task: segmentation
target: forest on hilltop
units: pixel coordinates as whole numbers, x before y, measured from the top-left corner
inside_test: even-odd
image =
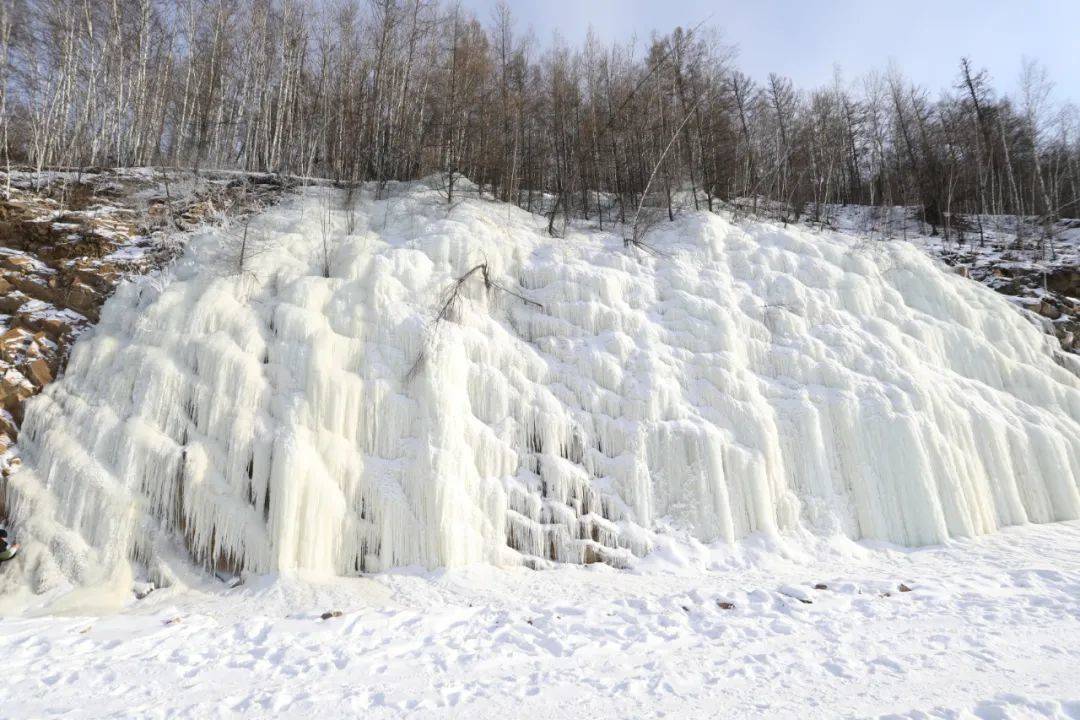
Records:
[[[828,203],[917,206],[934,232],[980,234],[982,215],[1012,214],[1030,218],[1035,251],[1058,217],[1075,216],[1080,208],[1080,110],[1052,102],[1052,81],[1035,61],[1024,61],[1017,98],[1000,93],[975,62],[960,58],[940,93],[908,82],[896,68],[846,82],[839,73],[828,87],[801,89],[776,74],[758,82],[738,71],[736,51],[715,27],[700,25],[651,36],[647,41],[603,44],[592,33],[579,47],[522,33],[505,2],[484,19],[440,0],[0,0],[0,143],[8,167],[174,166],[244,170],[326,177],[344,183],[409,179],[440,173],[452,198],[455,178],[466,175],[494,196],[549,215],[553,232],[557,215],[626,221],[648,193],[648,206],[673,216],[680,200],[708,207],[738,200],[752,212],[766,210],[787,222]]]

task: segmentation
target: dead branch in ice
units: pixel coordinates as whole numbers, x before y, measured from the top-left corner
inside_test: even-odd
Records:
[[[423,366],[428,354],[428,346],[433,342],[442,323],[452,318],[461,300],[463,290],[470,278],[479,274],[483,282],[486,293],[496,291],[512,296],[527,304],[542,310],[543,306],[539,303],[528,298],[516,291],[506,287],[491,277],[487,261],[473,267],[459,277],[447,287],[442,296],[442,301],[435,315],[425,342],[405,377],[406,384],[411,382]]]

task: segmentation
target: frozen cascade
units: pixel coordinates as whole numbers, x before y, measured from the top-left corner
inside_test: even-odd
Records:
[[[26,563],[39,590],[64,577],[86,584],[137,561],[164,580],[178,550],[206,566],[259,571],[298,568],[341,574],[412,564],[623,562],[648,550],[652,528],[680,527],[705,540],[804,530],[922,545],[1012,524],[1080,518],[1080,379],[1055,359],[1054,342],[991,290],[947,272],[913,246],[692,213],[650,236],[665,256],[638,256],[612,234],[571,228],[565,240],[546,237],[543,219],[505,205],[470,198],[449,210],[438,194],[416,183],[348,210],[340,193],[312,187],[254,218],[249,229],[254,251],[243,274],[233,273],[240,229],[204,231],[166,277],[127,284],[106,304],[99,326],[76,345],[65,376],[30,403],[20,443],[24,463],[4,490],[4,504],[26,544]],[[487,289],[479,273],[466,282],[452,316],[433,330],[434,315],[454,280],[483,262],[497,285]],[[323,224],[329,215],[330,277],[322,272]]]

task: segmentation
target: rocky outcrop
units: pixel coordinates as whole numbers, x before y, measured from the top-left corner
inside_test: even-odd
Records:
[[[1044,324],[1047,330],[1058,338],[1064,350],[1075,353],[1080,351],[1080,278],[1080,272],[1068,267],[1047,272],[1026,269],[996,268],[991,276],[982,280],[997,291],[1014,297],[1023,306],[1045,319]]]
[[[166,264],[182,247],[182,234],[195,227],[251,211],[275,200],[283,183],[270,176],[164,174],[148,170],[79,173],[12,173],[8,193],[0,192],[0,453],[13,443],[22,419],[22,404],[61,372],[71,345],[80,333],[97,321],[100,307],[124,278],[145,273]],[[9,178],[0,173],[0,190],[8,187]]]
[[[1064,239],[1059,243],[1063,251],[1055,258],[1034,262],[1013,251],[1008,250],[982,249],[972,246],[961,251],[938,249],[936,254],[966,277],[976,280],[1009,297],[1020,306],[1038,315],[1045,330],[1057,337],[1064,351],[1080,354],[1080,269],[1076,264],[1076,248],[1080,241],[1080,236],[1068,235],[1064,233],[1077,229],[1063,224],[1079,221],[1062,221]]]

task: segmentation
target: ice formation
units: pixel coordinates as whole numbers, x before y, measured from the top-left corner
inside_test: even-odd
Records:
[[[1080,381],[1041,331],[995,293],[947,271],[910,245],[692,213],[650,235],[658,257],[626,249],[618,235],[578,228],[559,240],[546,236],[543,220],[506,205],[471,198],[449,209],[435,192],[414,184],[348,209],[338,192],[311,187],[252,220],[244,272],[235,273],[241,228],[202,232],[166,278],[127,284],[106,304],[99,326],[76,345],[65,376],[30,403],[20,442],[24,463],[4,491],[7,511],[36,552],[33,573],[87,582],[130,560],[154,569],[178,547],[203,566],[262,571],[296,568],[343,574],[411,564],[621,562],[648,550],[652,530],[661,525],[685,529],[703,540],[734,540],[746,534],[813,531],[917,545],[986,532],[1005,525],[1080,518]],[[455,279],[484,264],[492,284],[474,272],[445,321],[432,322]]]

